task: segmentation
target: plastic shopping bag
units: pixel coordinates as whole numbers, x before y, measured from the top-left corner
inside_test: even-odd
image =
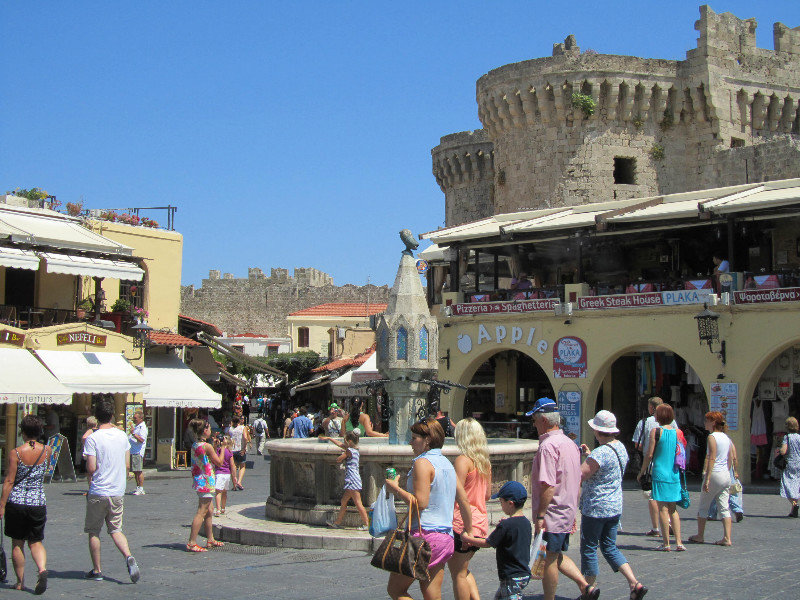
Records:
[[[394,495],[387,493],[385,484],[379,492],[376,500],[372,505],[369,511],[369,533],[374,537],[380,537],[397,528],[397,519],[395,505]]]
[[[542,580],[544,573],[546,553],[546,543],[543,539],[544,530],[541,530],[538,535],[536,535],[532,543],[530,555],[531,557],[531,563],[530,567],[532,580]]]

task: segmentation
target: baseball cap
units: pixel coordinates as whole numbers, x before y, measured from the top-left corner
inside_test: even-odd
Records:
[[[526,412],[525,416],[529,417],[537,413],[554,412],[558,412],[558,407],[554,400],[548,397],[544,397],[537,400],[533,407],[530,411]]]
[[[502,498],[516,502],[520,502],[527,499],[527,492],[524,486],[520,483],[516,481],[507,481],[500,489],[497,493],[492,496],[492,499]]]

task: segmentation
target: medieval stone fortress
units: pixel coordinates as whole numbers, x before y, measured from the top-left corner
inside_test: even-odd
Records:
[[[203,279],[199,289],[192,285],[181,287],[181,308],[182,314],[216,324],[221,329],[232,334],[250,332],[281,336],[287,332],[286,318],[290,313],[324,303],[385,303],[388,298],[388,286],[361,286],[350,285],[336,286],[332,276],[313,268],[295,268],[292,276],[286,268],[272,268],[268,277],[260,268],[248,268],[248,278],[237,278],[231,273],[222,273],[218,270],[210,270],[208,279]]]
[[[502,66],[482,76],[477,83],[478,114],[484,129],[446,135],[432,151],[433,173],[446,196],[446,226],[452,226],[500,213],[635,198],[800,176],[800,67],[800,30],[777,23],[773,26],[774,51],[756,47],[756,20],[742,20],[729,13],[718,14],[704,5],[694,28],[699,32],[698,45],[681,61],[598,54],[590,49],[582,52],[573,36],[554,46],[552,56]]]

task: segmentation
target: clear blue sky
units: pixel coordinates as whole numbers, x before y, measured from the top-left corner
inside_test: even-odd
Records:
[[[83,198],[86,208],[178,205],[177,228],[184,236],[183,284],[198,283],[213,268],[245,277],[248,267],[315,267],[333,275],[337,284],[392,283],[402,246],[396,233],[405,226],[420,234],[444,223],[444,198],[431,173],[430,151],[444,134],[479,128],[474,83],[484,73],[501,65],[551,54],[553,44],[574,33],[582,50],[680,60],[695,45],[699,3],[689,1],[453,2],[262,2],[248,1],[38,2],[7,0],[0,7],[3,35],[2,68],[4,91],[0,100],[0,192],[18,187],[43,187],[64,203]],[[715,12],[731,11],[741,18],[758,18],[758,46],[772,49],[772,23],[800,26],[799,0],[759,2],[711,1]]]

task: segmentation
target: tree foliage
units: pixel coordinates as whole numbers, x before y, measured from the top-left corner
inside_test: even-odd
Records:
[[[288,385],[292,386],[310,379],[312,375],[312,370],[322,363],[318,353],[311,351],[303,351],[292,353],[282,353],[264,357],[251,357],[263,363],[288,374]],[[253,383],[258,372],[254,368],[230,360],[222,355],[218,355],[217,360],[229,365],[229,371]],[[220,356],[225,360],[220,360]]]

